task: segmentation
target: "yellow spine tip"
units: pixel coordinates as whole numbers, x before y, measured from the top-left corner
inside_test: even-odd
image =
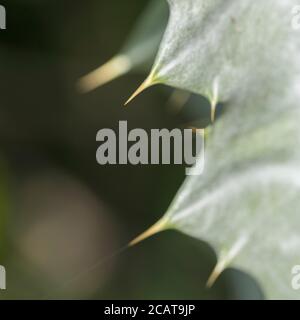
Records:
[[[146,79],[138,88],[130,97],[125,103],[124,106],[126,106],[134,99],[145,90],[156,83],[153,79],[152,74],[150,74]]]
[[[219,81],[216,77],[213,83],[212,95],[211,102],[211,122],[214,123],[215,119],[217,105],[219,100]]]
[[[166,230],[169,220],[167,218],[163,218],[160,220],[147,230],[130,242],[128,246],[130,247],[135,245],[152,236],[164,230]]]
[[[206,284],[207,287],[210,288],[214,285],[216,281],[224,270],[225,270],[226,266],[226,262],[224,260],[220,260],[215,267],[208,280]]]
[[[248,241],[248,235],[242,235],[234,244],[229,251],[223,251],[220,258],[217,263],[214,269],[207,282],[207,287],[212,287],[218,278],[221,274],[233,260],[239,253],[241,251]]]

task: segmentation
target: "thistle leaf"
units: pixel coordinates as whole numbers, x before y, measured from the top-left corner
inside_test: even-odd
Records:
[[[299,124],[300,116],[299,104],[300,98],[300,34],[291,28],[291,11],[298,1],[292,0],[265,0],[254,2],[250,0],[168,0],[171,11],[168,26],[152,71],[153,81],[162,83],[203,95],[209,99],[214,108],[217,102],[223,102],[226,112],[209,130],[206,146],[206,157],[204,174],[187,178],[163,219],[168,226],[209,243],[215,250],[218,256],[218,263],[207,284],[212,285],[223,270],[229,266],[238,268],[252,275],[261,286],[266,298],[297,299],[300,295],[291,285],[293,267],[300,264],[300,128]]]

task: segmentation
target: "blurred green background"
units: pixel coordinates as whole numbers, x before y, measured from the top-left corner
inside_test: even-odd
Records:
[[[256,285],[250,278],[239,272],[229,270],[224,273],[211,290],[205,289],[205,283],[216,262],[214,252],[205,244],[176,232],[164,232],[102,263],[103,258],[110,255],[152,224],[164,213],[184,179],[184,166],[101,166],[96,163],[96,132],[103,128],[117,128],[119,120],[127,120],[130,128],[170,128],[181,127],[192,120],[197,111],[184,109],[178,114],[170,113],[167,107],[170,91],[159,87],[152,88],[139,97],[126,109],[122,105],[146,75],[128,75],[83,96],[75,89],[78,78],[91,71],[117,53],[146,4],[145,0],[87,0],[83,1],[59,0],[9,0],[0,2],[7,9],[7,30],[0,32],[1,105],[0,110],[0,264],[5,266],[7,273],[7,291],[0,291],[0,299],[51,299],[55,298],[112,299],[222,299],[253,298],[260,294]],[[203,110],[208,106],[203,102]]]

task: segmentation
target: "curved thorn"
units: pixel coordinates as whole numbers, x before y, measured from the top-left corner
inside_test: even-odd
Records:
[[[248,241],[248,235],[242,235],[236,242],[229,251],[221,253],[221,254],[220,258],[215,267],[207,282],[207,287],[211,288],[224,270],[228,267],[228,265],[232,263],[233,259],[237,256],[246,244]]]
[[[153,81],[153,77],[151,73],[146,79],[138,88],[130,97],[125,103],[124,106],[126,106],[135,98],[141,93],[148,88],[156,83],[156,82]]]
[[[226,261],[227,260],[223,259],[219,261],[218,261],[206,284],[207,287],[210,288],[214,285],[216,281],[224,270],[226,269]]]
[[[167,225],[169,221],[167,218],[163,217],[162,219],[157,222],[151,227],[140,235],[130,242],[128,246],[133,246],[154,235],[166,229]]]
[[[103,85],[127,73],[132,67],[130,59],[125,55],[117,55],[103,65],[88,74],[80,79],[78,83],[78,88],[82,93],[86,93],[95,89],[98,87]]]

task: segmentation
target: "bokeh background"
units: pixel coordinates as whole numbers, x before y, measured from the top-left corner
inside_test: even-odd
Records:
[[[216,262],[215,254],[208,245],[174,231],[165,232],[119,254],[113,254],[162,216],[184,179],[184,166],[101,166],[96,163],[96,132],[103,128],[117,128],[119,120],[127,120],[130,128],[170,128],[181,127],[204,114],[208,107],[205,101],[183,108],[179,113],[170,112],[169,99],[171,89],[155,87],[143,94],[127,108],[123,107],[124,102],[144,78],[144,74],[130,74],[83,96],[76,89],[77,79],[97,67],[118,52],[147,1],[143,0],[87,0],[83,1],[65,0],[1,0],[7,11],[7,30],[0,32],[0,253],[0,263],[7,269],[7,290],[0,292],[0,299],[54,299],[71,298],[94,299],[244,299],[258,297],[260,293],[254,281],[240,272],[229,270],[223,274],[212,289],[206,289],[205,284]]]

